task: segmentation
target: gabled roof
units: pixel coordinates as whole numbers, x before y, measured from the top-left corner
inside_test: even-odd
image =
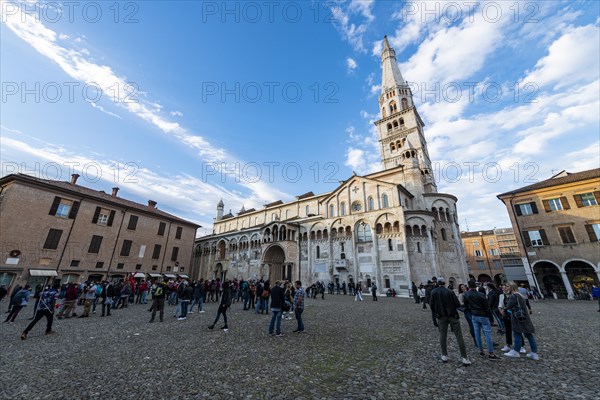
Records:
[[[589,170],[573,173],[562,171],[549,179],[545,180],[511,191],[496,195],[499,198],[506,196],[530,191],[540,189],[567,184],[592,179],[600,179],[600,168],[599,168]]]
[[[311,191],[308,192],[298,196],[296,196],[298,200],[300,200],[311,197],[315,196],[315,194]]]
[[[124,207],[135,211],[178,222],[195,227],[201,226],[160,210],[156,208],[119,197],[115,197],[102,191],[98,191],[90,188],[68,182],[37,178],[26,174],[19,173],[13,174],[0,178],[0,186],[15,181],[61,192],[73,197],[85,197],[90,198],[96,201],[110,205]]]
[[[265,208],[267,208],[275,206],[284,204],[283,201],[279,200],[276,201],[271,203],[269,203],[264,205]]]
[[[389,186],[402,186],[396,184],[375,179],[371,178],[367,176],[362,176],[358,175],[354,172],[352,173],[354,174],[344,181],[340,181],[340,185],[326,196],[322,198],[319,202],[321,203],[325,202],[337,194],[340,190],[342,188],[349,182],[353,179],[357,178],[368,181]],[[414,197],[409,192],[404,189],[409,196]]]

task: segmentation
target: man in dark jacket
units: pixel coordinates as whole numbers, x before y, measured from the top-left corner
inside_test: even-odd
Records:
[[[188,306],[190,303],[192,299],[193,295],[193,291],[192,287],[187,283],[189,282],[185,282],[181,284],[184,286],[183,291],[182,289],[180,297],[181,303],[181,316],[177,319],[180,320],[186,320],[187,318],[187,314]]]
[[[476,289],[476,283],[473,281],[469,281],[468,285],[469,289],[464,295],[465,308],[471,312],[475,338],[481,356],[485,356],[481,339],[481,329],[483,329],[487,344],[488,355],[488,359],[493,360],[499,360],[500,358],[494,354],[492,335],[492,327],[490,321],[492,315],[486,296],[477,290]]]
[[[104,283],[100,297],[102,302],[102,312],[101,317],[107,316],[111,315],[110,311],[112,306],[113,298],[115,294],[114,288],[112,282],[109,281]]]
[[[163,322],[164,312],[164,303],[167,292],[167,284],[164,282],[157,282],[153,285],[151,290],[153,302],[152,305],[152,313],[150,323],[154,322],[155,317],[158,310],[159,312],[160,322]]]
[[[468,358],[460,324],[458,310],[460,303],[454,292],[446,288],[444,279],[438,277],[437,282],[438,286],[430,292],[430,307],[438,322],[440,335],[440,344],[442,352],[441,360],[445,363],[448,361],[447,344],[447,333],[449,325],[457,340],[462,360],[462,364],[466,366],[472,364]]]
[[[279,337],[283,337],[283,333],[281,331],[282,307],[285,300],[284,295],[284,289],[280,286],[282,282],[277,281],[271,289],[271,307],[272,317],[269,326],[269,335],[274,335],[274,327],[276,330],[275,335]]]

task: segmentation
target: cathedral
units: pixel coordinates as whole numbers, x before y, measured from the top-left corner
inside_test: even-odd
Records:
[[[364,289],[376,283],[379,293],[393,288],[401,296],[408,296],[412,281],[418,285],[438,275],[455,285],[467,281],[468,272],[459,229],[455,195],[438,193],[424,134],[424,125],[413,102],[413,96],[398,67],[394,50],[385,37],[382,55],[382,87],[378,105],[382,118],[375,122],[378,132],[382,166],[381,171],[362,176],[354,174],[330,192],[316,195],[310,191],[289,202],[275,201],[259,209],[243,209],[236,215],[224,213],[225,204],[219,201],[213,234],[196,239],[194,269],[200,278],[294,280],[300,279],[305,285],[320,281],[338,283],[361,282]]]

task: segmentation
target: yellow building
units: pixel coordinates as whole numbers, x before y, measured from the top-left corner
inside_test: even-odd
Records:
[[[513,228],[517,234],[518,242],[529,284],[541,288],[544,294],[555,294],[562,298],[572,298],[585,297],[593,284],[598,285],[600,281],[600,168],[575,173],[561,172],[546,180],[518,189],[497,196],[507,207]]]

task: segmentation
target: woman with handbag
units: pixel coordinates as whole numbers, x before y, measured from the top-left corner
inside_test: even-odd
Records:
[[[230,291],[230,282],[226,281],[222,286],[222,294],[216,317],[214,321],[207,329],[213,329],[219,319],[221,315],[223,315],[224,325],[219,329],[223,329],[226,333],[228,330],[227,313],[227,309],[231,306]]]
[[[523,341],[523,334],[527,339],[531,348],[531,352],[527,354],[527,357],[534,360],[540,360],[537,351],[537,343],[534,336],[535,330],[532,321],[530,317],[531,311],[526,298],[519,292],[518,287],[513,281],[508,284],[509,298],[506,307],[503,311],[508,312],[511,316],[511,321],[514,339],[514,349],[504,354],[505,356],[513,358],[519,358],[521,348]]]

